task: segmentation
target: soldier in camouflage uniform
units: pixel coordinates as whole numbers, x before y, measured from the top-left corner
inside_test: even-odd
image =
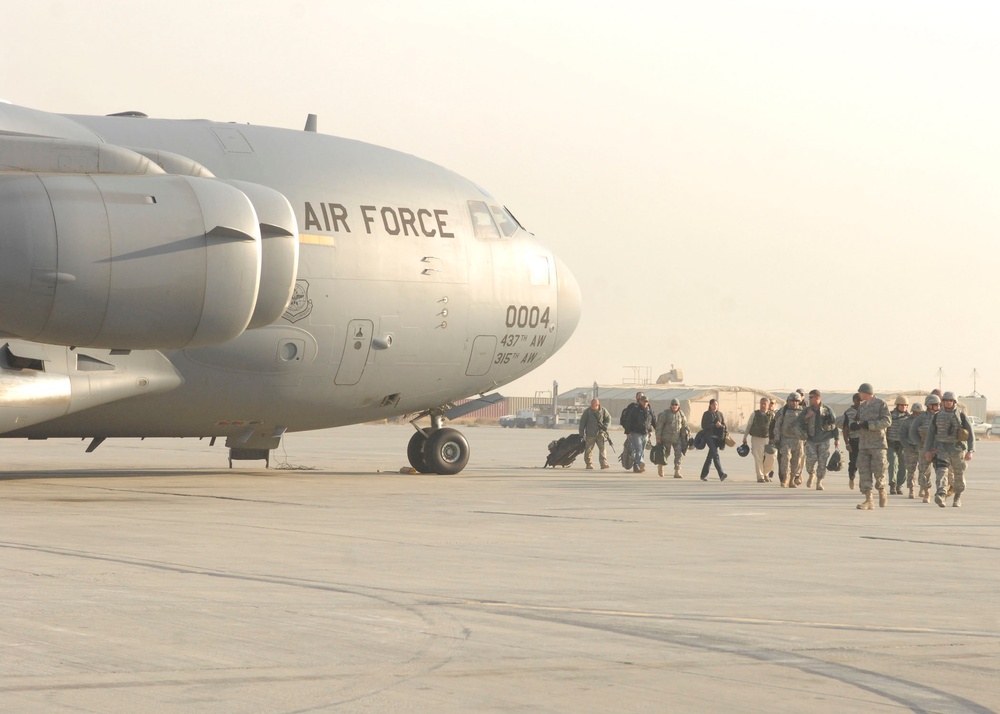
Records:
[[[590,408],[584,411],[579,420],[579,434],[585,438],[584,458],[586,469],[593,469],[592,453],[596,444],[598,449],[601,470],[610,468],[607,457],[606,444],[608,440],[608,429],[610,422],[610,414],[607,409],[601,406],[599,400],[595,398],[591,401]]]
[[[779,479],[782,487],[794,488],[801,483],[801,474],[804,458],[804,435],[797,422],[799,417],[802,413],[800,406],[800,396],[796,391],[788,395],[785,406],[778,410],[771,428],[771,442],[778,448],[779,456]]]
[[[924,443],[925,457],[934,461],[937,491],[934,502],[944,508],[947,495],[948,483],[947,477],[949,468],[954,472],[954,507],[961,506],[961,497],[966,485],[964,474],[967,463],[973,457],[975,436],[967,417],[958,410],[954,392],[944,392],[942,399],[942,408],[931,420]],[[968,435],[964,440],[960,437],[959,430],[965,430]]]
[[[908,426],[904,423],[909,419],[908,400],[904,395],[898,395],[895,400],[895,405],[890,414],[892,421],[886,432],[888,467],[887,478],[890,496],[900,494],[904,474],[902,432]]]
[[[860,395],[856,393],[853,396],[853,406],[846,409],[841,427],[849,457],[849,487],[852,491],[855,486],[857,467],[858,448],[859,440],[856,434],[850,433],[850,425],[854,420],[857,414],[857,410],[860,405],[861,401]]]
[[[856,506],[861,510],[870,510],[874,508],[872,490],[877,489],[879,497],[879,506],[884,508],[888,502],[885,484],[887,442],[885,432],[891,423],[891,418],[888,407],[884,401],[874,396],[873,387],[868,383],[862,383],[858,389],[861,402],[854,419],[849,426],[851,436],[858,435],[858,468],[860,475],[860,489],[865,497],[864,501]]]
[[[657,418],[656,434],[657,444],[664,445],[664,462],[673,450],[674,478],[682,478],[681,465],[685,450],[680,442],[687,438],[688,428],[688,423],[684,414],[680,409],[679,401],[675,398],[671,400],[669,408],[663,411]],[[658,465],[658,476],[663,477],[663,465]]]
[[[919,402],[915,402],[911,407],[910,417],[905,423],[900,431],[900,437],[903,447],[904,468],[909,499],[914,499],[914,489],[915,475],[919,463],[923,444],[913,439],[911,435],[911,426],[923,412],[923,407]]]
[[[931,420],[940,409],[941,401],[937,395],[930,394],[924,399],[925,411],[909,421],[909,439],[911,443],[915,444],[918,450],[918,478],[919,494],[923,503],[929,503],[930,499],[932,462],[922,457],[924,444]]]
[[[815,478],[816,490],[821,491],[825,490],[822,484],[830,456],[830,440],[835,441],[835,445],[839,448],[839,439],[835,412],[829,407],[822,404],[820,391],[814,389],[809,392],[809,404],[798,418],[798,427],[805,436],[805,466],[808,476],[806,487],[811,488]]]

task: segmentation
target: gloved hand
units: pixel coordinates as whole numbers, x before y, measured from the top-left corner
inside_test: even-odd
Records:
[[[858,431],[865,427],[862,423],[856,421],[851,423],[850,428],[852,432]]]

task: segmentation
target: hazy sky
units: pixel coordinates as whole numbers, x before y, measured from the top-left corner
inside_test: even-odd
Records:
[[[0,98],[48,111],[101,114],[131,109],[162,117],[201,118],[300,128],[308,112],[319,114],[319,131],[390,146],[446,166],[486,187],[575,271],[584,295],[584,314],[574,338],[554,359],[502,392],[529,395],[558,381],[562,390],[591,383],[614,384],[634,375],[625,365],[648,365],[654,378],[675,363],[689,382],[854,389],[863,380],[880,390],[936,387],[940,367],[946,387],[968,395],[978,369],[978,390],[1000,402],[1000,284],[1000,91],[1000,4],[991,2],[850,1],[650,2],[350,2],[299,0],[90,0],[0,0],[4,34]]]

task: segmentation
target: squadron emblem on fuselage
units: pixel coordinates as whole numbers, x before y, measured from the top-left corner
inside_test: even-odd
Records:
[[[311,313],[313,306],[312,300],[308,298],[308,293],[309,285],[307,280],[300,279],[296,281],[292,296],[287,308],[283,314],[283,318],[293,323],[297,322],[306,317]]]

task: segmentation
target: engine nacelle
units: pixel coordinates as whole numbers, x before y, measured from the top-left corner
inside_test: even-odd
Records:
[[[37,342],[122,349],[169,349],[217,344],[234,339],[247,328],[256,305],[261,269],[261,239],[259,222],[251,202],[243,192],[214,179],[166,175],[39,174],[24,172],[0,174],[0,332]]]
[[[222,179],[227,183],[239,189],[249,198],[257,214],[262,242],[261,278],[256,305],[249,325],[250,329],[272,324],[281,317],[290,302],[296,282],[299,256],[299,244],[298,227],[293,208],[286,197],[273,189],[250,182]]]

